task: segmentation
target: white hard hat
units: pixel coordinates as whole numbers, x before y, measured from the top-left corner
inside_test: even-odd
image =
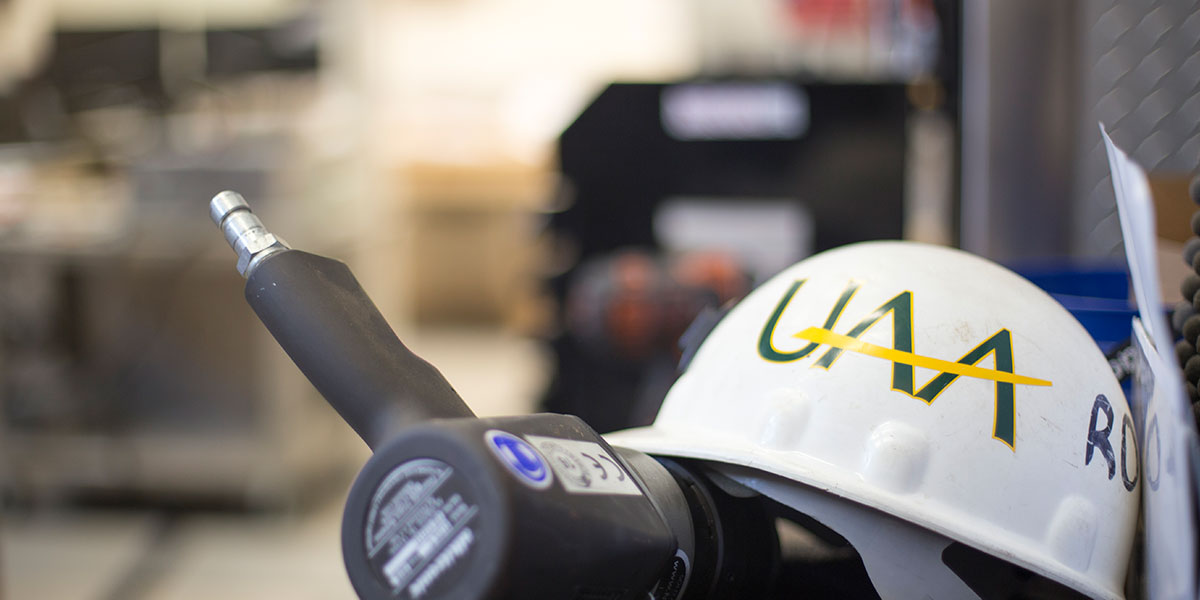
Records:
[[[1091,597],[1122,598],[1139,500],[1136,440],[1128,404],[1103,355],[1080,324],[1053,299],[1026,280],[993,263],[958,250],[907,242],[870,242],[824,252],[787,269],[751,293],[715,327],[669,393],[653,426],[608,435],[609,442],[651,453],[743,466],[870,509],[1012,563]],[[914,595],[878,590],[885,598]]]

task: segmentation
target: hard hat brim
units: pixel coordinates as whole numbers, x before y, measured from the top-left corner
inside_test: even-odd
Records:
[[[1035,544],[1001,528],[978,522],[954,507],[932,505],[927,497],[918,501],[909,494],[895,494],[871,485],[860,478],[849,477],[838,467],[796,456],[796,452],[778,451],[752,445],[733,436],[725,436],[709,431],[673,429],[653,425],[610,433],[603,436],[614,446],[626,447],[653,455],[694,459],[741,466],[773,474],[884,512],[1022,567],[1096,598],[1107,600],[1123,600],[1123,590],[1098,585],[1097,578],[1090,578],[1043,551]],[[1115,543],[1109,540],[1097,540],[1096,544]]]

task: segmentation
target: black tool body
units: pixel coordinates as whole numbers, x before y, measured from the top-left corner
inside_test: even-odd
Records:
[[[342,541],[347,569],[357,592],[364,598],[480,598],[644,599],[677,550],[679,542],[648,495],[646,486],[622,458],[577,417],[544,414],[496,419],[455,419],[414,426],[377,450],[352,487],[343,520]]]

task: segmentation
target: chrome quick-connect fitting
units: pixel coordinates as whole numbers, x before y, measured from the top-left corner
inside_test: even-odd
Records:
[[[215,224],[221,229],[229,245],[236,251],[238,256],[237,269],[242,276],[247,278],[262,260],[276,253],[290,249],[288,245],[281,239],[267,231],[260,219],[252,212],[244,198],[238,193],[231,191],[222,191],[210,200],[210,215]]]

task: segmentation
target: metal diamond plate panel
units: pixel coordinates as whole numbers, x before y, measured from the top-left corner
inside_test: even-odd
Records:
[[[1148,171],[1192,172],[1200,166],[1200,0],[1091,0],[1081,3],[1084,36],[1081,105],[1085,119],[1080,128],[1081,161],[1077,169],[1079,205],[1076,250],[1086,254],[1108,254],[1120,251],[1120,237],[1104,148],[1095,123],[1105,122],[1114,140]]]

